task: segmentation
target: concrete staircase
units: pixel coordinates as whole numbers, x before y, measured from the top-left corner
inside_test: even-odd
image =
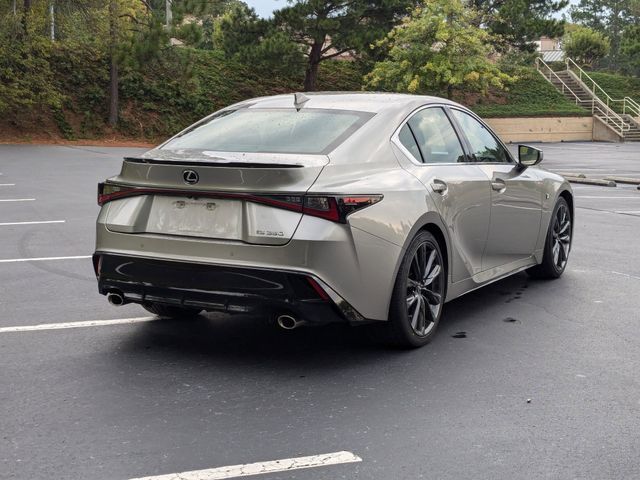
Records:
[[[640,141],[640,125],[637,119],[640,115],[640,111],[637,106],[638,104],[628,97],[620,100],[614,100],[571,59],[566,60],[566,70],[554,71],[542,59],[536,59],[536,65],[538,70],[565,98],[588,111],[603,124],[622,141]],[[633,112],[635,116],[625,113],[618,113],[612,108],[614,104],[626,112]],[[587,86],[587,82],[593,87]]]

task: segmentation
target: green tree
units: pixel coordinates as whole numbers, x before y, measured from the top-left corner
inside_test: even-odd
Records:
[[[465,7],[460,0],[428,0],[414,10],[410,17],[404,20],[402,24],[395,27],[381,43],[388,49],[388,59],[378,63],[365,78],[367,88],[423,94],[445,94],[451,99],[455,90],[485,91],[490,87],[501,89],[515,79],[501,71],[490,58],[494,52],[492,45],[494,38],[488,31],[476,27],[477,12]]]
[[[593,67],[594,63],[603,58],[609,53],[610,47],[610,42],[602,33],[586,27],[579,27],[564,36],[564,50],[567,56],[574,59],[578,63],[586,66]]]
[[[609,66],[615,69],[619,68],[619,57],[622,34],[625,28],[631,25],[636,24],[640,21],[636,0],[581,0],[578,4],[572,7],[570,11],[572,21],[586,26],[602,33],[610,39],[610,45]]]
[[[548,36],[554,38],[562,36],[564,31],[564,20],[553,17],[569,4],[569,0],[535,0],[531,1],[519,0],[471,0],[471,4],[480,13],[478,23],[490,29],[492,33],[502,36],[508,45],[512,46],[524,51],[533,51],[535,47],[533,41],[538,40],[540,36]]]
[[[624,71],[640,77],[640,25],[634,25],[626,28],[622,36],[620,48],[621,63]]]
[[[304,87],[305,91],[312,91],[316,88],[320,63],[348,52],[357,52],[366,51],[370,45],[382,38],[415,3],[415,0],[298,0],[297,2],[274,13],[274,25],[288,34],[292,41],[300,45],[306,56]]]
[[[107,13],[109,26],[107,42],[110,62],[109,100],[109,112],[108,119],[111,126],[115,127],[118,122],[120,67],[125,64],[130,67],[139,68],[159,54],[162,47],[168,40],[166,32],[162,25],[163,13],[159,10],[152,10],[147,0],[109,0]]]
[[[243,4],[233,6],[218,19],[214,35],[214,45],[223,50],[226,56],[259,70],[282,75],[299,73],[304,63],[303,52],[299,44],[293,42],[289,36],[281,29],[276,28],[272,22],[259,18],[254,10]]]

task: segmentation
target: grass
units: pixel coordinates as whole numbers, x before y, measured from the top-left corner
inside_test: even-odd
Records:
[[[640,103],[640,78],[636,77],[629,77],[615,74],[600,72],[589,72],[589,75],[614,99],[622,99],[626,96],[630,97],[637,102]],[[621,109],[618,105],[614,105],[614,107],[617,111],[621,111]]]
[[[533,68],[526,68],[522,67],[508,73],[516,75],[518,79],[507,91],[499,92],[493,92],[490,96],[478,99],[476,103],[470,105],[470,108],[483,117],[514,117],[537,116],[589,116],[590,113],[569,101]]]

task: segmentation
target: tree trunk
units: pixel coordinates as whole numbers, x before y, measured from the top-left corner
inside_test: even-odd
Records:
[[[453,85],[449,84],[447,86],[447,97],[449,100],[453,100]]]
[[[24,33],[26,36],[28,33],[28,18],[31,8],[32,4],[32,0],[24,0],[24,11],[22,20]]]
[[[118,108],[119,104],[118,89],[119,81],[118,68],[117,49],[118,31],[117,27],[118,17],[118,9],[117,0],[110,0],[109,8],[110,34],[110,74],[109,97],[109,124],[114,128],[118,122]]]
[[[304,85],[304,91],[315,91],[317,86],[318,72],[319,64],[322,58],[322,49],[325,42],[316,40],[312,46],[309,55],[309,59],[305,74]]]

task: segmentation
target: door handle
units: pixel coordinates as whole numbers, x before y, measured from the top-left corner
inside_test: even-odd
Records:
[[[433,179],[435,180],[431,183],[431,187],[434,192],[441,194],[445,194],[446,192],[448,187],[446,183],[438,179]]]
[[[493,190],[500,192],[504,191],[506,188],[506,183],[501,179],[498,178],[491,182],[491,186]]]

